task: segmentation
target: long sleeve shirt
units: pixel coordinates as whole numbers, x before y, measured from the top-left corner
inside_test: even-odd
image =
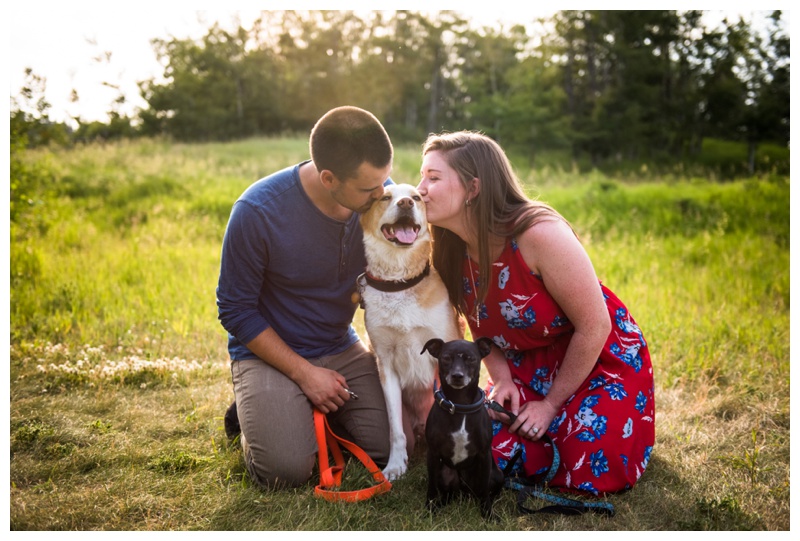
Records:
[[[299,174],[301,163],[268,176],[252,184],[234,204],[223,240],[217,296],[219,320],[229,334],[228,346],[231,358],[237,360],[257,357],[245,345],[270,326],[299,355],[310,358],[341,353],[359,339],[351,323],[357,305],[351,301],[358,275],[364,271],[366,264],[361,226],[356,212],[344,223],[326,216],[312,202],[302,187]]]

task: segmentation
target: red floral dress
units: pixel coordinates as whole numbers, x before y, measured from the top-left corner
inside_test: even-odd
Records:
[[[641,331],[622,302],[609,290],[601,284],[612,325],[612,330],[593,370],[573,396],[564,405],[549,427],[548,433],[559,450],[561,465],[549,486],[588,492],[596,495],[631,488],[643,473],[649,461],[655,438],[655,417],[653,373],[647,344]],[[548,292],[541,278],[530,271],[520,253],[515,240],[510,240],[499,258],[492,266],[492,282],[486,299],[477,313],[479,322],[475,318],[475,293],[481,280],[476,265],[466,256],[463,268],[465,298],[471,315],[468,319],[473,338],[488,336],[504,352],[514,381],[520,391],[520,405],[546,396],[562,362],[574,330],[573,326]],[[542,440],[533,442],[508,432],[508,425],[494,421],[493,456],[502,470],[518,449],[522,448],[522,454],[514,467],[526,476],[540,475],[549,469],[553,456],[552,446]]]

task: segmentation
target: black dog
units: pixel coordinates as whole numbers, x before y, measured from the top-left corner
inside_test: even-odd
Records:
[[[504,485],[503,475],[495,463],[491,454],[492,429],[490,420],[484,404],[485,396],[479,385],[481,359],[491,352],[492,342],[489,338],[479,338],[475,343],[464,340],[455,340],[447,343],[435,337],[426,343],[422,352],[427,351],[439,361],[439,377],[442,389],[435,392],[435,403],[428,416],[426,425],[428,484],[427,500],[429,509],[433,511],[448,503],[457,492],[464,492],[478,498],[483,518],[492,517],[492,505]]]

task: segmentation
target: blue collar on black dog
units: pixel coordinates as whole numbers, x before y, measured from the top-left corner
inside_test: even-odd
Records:
[[[467,414],[474,413],[485,407],[485,394],[483,390],[479,388],[479,396],[477,401],[471,404],[455,404],[451,401],[447,399],[441,389],[434,389],[434,396],[437,405],[452,415],[456,413]]]

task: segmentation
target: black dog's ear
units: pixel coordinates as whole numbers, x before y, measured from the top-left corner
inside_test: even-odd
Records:
[[[424,346],[420,354],[425,353],[427,349],[427,351],[434,357],[438,359],[442,347],[445,342],[441,339],[437,338],[433,338],[428,341]]]
[[[475,342],[481,354],[481,358],[487,357],[491,351],[494,344],[490,338],[484,337],[479,337]]]

